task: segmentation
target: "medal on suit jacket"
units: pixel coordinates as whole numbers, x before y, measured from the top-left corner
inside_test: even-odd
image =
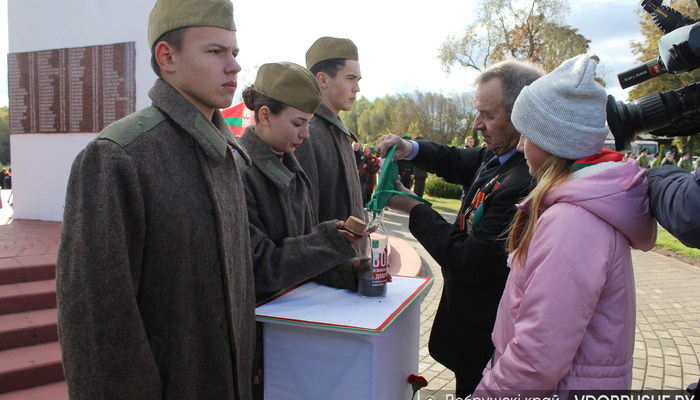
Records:
[[[472,234],[479,226],[485,212],[484,201],[489,197],[492,192],[500,186],[500,184],[497,180],[501,174],[497,175],[482,188],[477,189],[469,207],[460,217],[460,229],[464,230],[468,234]]]

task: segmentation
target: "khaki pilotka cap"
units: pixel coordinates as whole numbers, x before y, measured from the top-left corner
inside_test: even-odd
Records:
[[[349,59],[359,61],[357,46],[349,39],[344,39],[329,37],[321,37],[310,47],[306,54],[306,65],[309,70],[319,62],[331,59]]]
[[[185,27],[208,26],[221,28],[232,31],[236,31],[233,15],[233,3],[229,0],[158,0],[155,5],[149,17],[148,30],[148,40],[151,50],[156,42],[163,34],[176,29]]]
[[[310,71],[297,64],[289,62],[267,63],[260,67],[257,74],[253,89],[259,93],[288,105],[304,112],[311,114],[315,113],[322,101],[320,88],[317,81]]]

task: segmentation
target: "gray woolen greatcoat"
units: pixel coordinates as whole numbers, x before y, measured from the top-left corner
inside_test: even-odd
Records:
[[[247,214],[238,168],[229,145],[244,153],[217,110],[211,122],[171,86],[159,79],[149,93],[154,105],[110,125],[76,157],[70,175],[57,265],[58,331],[70,399],[251,399],[252,365],[255,339],[254,286]]]
[[[310,139],[304,141],[295,152],[295,156],[311,182],[312,188],[312,200],[320,222],[335,220],[345,221],[351,215],[362,219],[364,215],[362,199],[363,195],[357,170],[357,165],[350,141],[358,141],[357,137],[347,129],[328,107],[321,103],[309,126]],[[357,290],[357,282],[350,275],[351,268],[345,265],[328,270],[316,277],[315,281],[332,286]]]
[[[273,153],[268,145],[255,134],[253,126],[249,126],[239,140],[252,159],[252,167],[242,167],[242,179],[246,195],[255,277],[256,292],[264,296],[297,284],[313,277],[333,266],[353,260],[356,256],[354,249],[337,231],[336,220],[318,223],[311,203],[310,184],[307,177],[292,153],[285,153],[283,162]]]

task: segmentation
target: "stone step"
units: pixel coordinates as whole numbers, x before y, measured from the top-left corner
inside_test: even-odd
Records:
[[[48,309],[12,314],[0,315],[0,351],[15,348],[51,342],[58,340],[57,329],[57,308]]]
[[[0,393],[6,393],[35,387],[64,380],[59,343],[55,342],[0,351]]]
[[[56,288],[55,279],[39,281],[15,283],[0,286],[0,315],[19,313],[56,307]]]
[[[65,381],[61,381],[40,386],[2,394],[0,394],[0,400],[69,400],[67,386]]]
[[[55,256],[43,256],[19,257],[0,259],[0,285],[4,285],[16,283],[55,279],[56,265],[56,261]]]

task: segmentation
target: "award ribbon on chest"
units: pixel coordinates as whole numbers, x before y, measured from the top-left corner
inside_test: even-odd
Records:
[[[484,202],[492,192],[500,186],[500,183],[496,181],[501,175],[497,175],[482,188],[478,189],[474,196],[470,205],[466,212],[460,217],[460,229],[465,230],[467,234],[472,234],[479,226],[485,211]]]

